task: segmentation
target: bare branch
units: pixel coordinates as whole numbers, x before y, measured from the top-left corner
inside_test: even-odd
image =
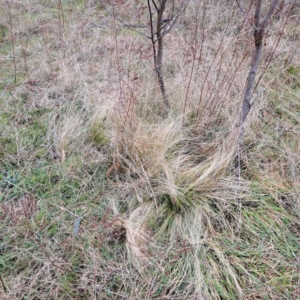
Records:
[[[149,39],[150,39],[152,38],[147,35],[135,29],[134,28],[132,25],[127,24],[121,20],[119,19],[114,15],[104,6],[105,11],[112,17],[118,21],[126,27],[143,36]],[[93,24],[96,25],[98,24]]]
[[[159,12],[159,10],[154,0],[152,0],[152,2],[157,12]],[[149,5],[149,4],[148,3],[148,5]]]
[[[268,23],[275,10],[277,6],[281,0],[274,0],[271,5],[269,10],[265,16],[262,23],[261,27],[264,29],[268,26]]]
[[[163,24],[163,26],[161,26],[161,31],[169,25],[168,29],[164,31],[161,33],[162,37],[169,33],[174,26],[179,17],[180,16],[184,13],[188,5],[190,0],[188,0],[183,8],[180,8],[179,11],[175,17],[175,19],[173,14],[172,13],[172,17],[166,20],[168,20],[167,22],[163,22],[164,20],[164,19],[162,20]],[[153,34],[155,35],[158,33],[156,32]],[[155,43],[157,40],[156,38]],[[183,4],[182,5],[183,7]]]
[[[243,9],[239,1],[237,0],[236,1],[241,11],[244,15],[247,20],[249,21],[250,25],[254,27],[254,29],[258,29],[257,28],[252,22],[249,18],[247,14]]]

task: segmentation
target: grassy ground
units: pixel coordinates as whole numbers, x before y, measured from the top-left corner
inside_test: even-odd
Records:
[[[95,1],[2,1],[0,25],[0,221],[0,299],[300,299],[300,96],[299,5],[290,10],[292,1],[286,3],[271,21],[258,74],[259,85],[254,94],[256,102],[247,121],[243,152],[238,162],[234,159],[237,145],[237,124],[253,46],[252,29],[236,5],[232,6],[226,1],[192,1],[165,39],[163,72],[171,109],[166,112],[155,78],[150,40],[113,19],[103,5]],[[137,30],[149,35],[147,7],[143,1],[113,1],[116,16],[129,24],[144,25]],[[112,5],[106,7],[112,13]]]

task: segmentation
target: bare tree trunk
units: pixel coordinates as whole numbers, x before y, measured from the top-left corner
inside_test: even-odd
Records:
[[[162,26],[163,14],[165,9],[166,1],[168,0],[162,0],[158,9],[157,22],[156,30],[158,46],[157,49],[157,59],[155,67],[161,92],[163,97],[164,102],[167,108],[169,108],[170,107],[169,102],[167,97],[163,78],[162,71],[162,67],[163,49],[163,45]]]
[[[257,0],[256,5],[255,18],[253,28],[254,26],[254,36],[255,48],[254,53],[252,59],[250,70],[248,74],[243,100],[241,115],[240,120],[240,124],[242,127],[239,137],[239,151],[241,151],[242,146],[243,142],[243,138],[245,129],[244,124],[250,111],[252,106],[255,103],[251,103],[251,98],[253,90],[254,81],[256,76],[260,60],[262,52],[263,42],[264,37],[266,28],[271,17],[275,11],[276,7],[281,0],[273,0],[270,6],[269,10],[265,16],[262,22],[260,23],[262,0]]]
[[[167,96],[162,72],[163,50],[163,37],[171,30],[179,16],[184,12],[188,5],[189,0],[182,0],[180,4],[176,9],[175,4],[175,0],[155,0],[147,0],[147,4],[149,13],[149,19],[151,35],[149,36],[133,28],[145,27],[143,26],[136,26],[127,24],[121,20],[116,17],[115,14],[110,12],[104,5],[104,9],[115,19],[122,23],[123,25],[148,38],[151,40],[153,53],[154,67],[157,79],[163,99],[164,103],[167,108],[171,108],[170,107],[169,101]],[[168,17],[163,19],[166,7],[167,2],[172,4],[172,14],[164,17]],[[155,21],[154,20],[154,15],[153,11],[156,12],[156,28],[154,28]]]

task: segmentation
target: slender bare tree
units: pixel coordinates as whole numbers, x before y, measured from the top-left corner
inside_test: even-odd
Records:
[[[266,29],[269,23],[270,18],[271,18],[275,11],[277,6],[282,0],[272,0],[269,9],[267,13],[261,21],[261,16],[262,4],[263,0],[256,0],[256,6],[254,18],[254,22],[252,25],[254,28],[254,45],[255,47],[250,68],[247,79],[244,94],[240,119],[240,126],[242,126],[241,131],[239,137],[239,151],[241,151],[243,140],[244,133],[245,129],[244,124],[255,101],[251,99],[253,91],[254,83],[258,68],[262,53],[263,43],[264,38]],[[248,16],[247,19],[251,22]],[[241,4],[237,1],[239,5]]]
[[[167,108],[170,108],[170,106],[166,91],[162,69],[163,63],[163,39],[165,35],[171,31],[177,20],[180,15],[183,14],[188,5],[189,0],[181,0],[175,5],[176,0],[147,0],[148,10],[149,14],[150,34],[146,34],[140,31],[139,28],[147,27],[148,26],[132,25],[127,24],[115,16],[115,12],[111,13],[104,3],[102,4],[104,8],[111,16],[117,20],[123,25],[128,28],[134,31],[151,40],[153,53],[154,66],[157,79],[160,89],[164,103]],[[168,8],[168,13],[166,12]]]
[[[167,0],[160,0],[158,7],[154,0],[152,2],[155,8],[157,14],[156,23],[156,32],[154,33],[153,15],[150,0],[148,0],[148,5],[150,21],[151,31],[151,38],[153,51],[154,63],[155,68],[158,81],[163,99],[165,104],[168,109],[170,106],[166,93],[164,81],[162,73],[163,46],[163,39],[164,33],[162,30],[165,25],[170,22],[171,19],[167,19],[163,21],[163,17],[166,6]],[[158,43],[157,50],[156,49],[156,42]]]
[[[150,38],[152,43],[153,55],[155,69],[157,78],[160,88],[163,99],[166,106],[168,109],[170,106],[169,101],[167,96],[162,72],[163,58],[163,37],[171,30],[178,18],[185,10],[188,4],[189,0],[182,0],[178,8],[175,12],[175,0],[170,1],[164,0],[147,0],[149,13],[151,34]],[[167,3],[171,3],[171,11],[170,15],[166,15]],[[154,16],[153,9],[155,11],[156,19]],[[156,22],[156,31],[154,30],[155,26]]]

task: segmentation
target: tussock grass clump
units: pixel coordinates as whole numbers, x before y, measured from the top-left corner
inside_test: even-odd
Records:
[[[253,29],[236,4],[213,0],[204,3],[191,1],[164,39],[163,71],[170,108],[165,108],[155,76],[151,43],[144,35],[149,35],[149,16],[145,3],[132,1],[75,1],[71,2],[13,1],[3,3],[0,24],[0,58],[2,66],[0,101],[0,299],[299,299],[300,207],[300,151],[299,84],[298,7],[289,1],[282,5],[270,23],[253,98],[255,102],[245,123],[243,147],[239,152],[239,124],[241,104],[253,48]],[[239,1],[251,17],[254,9],[246,1]]]

